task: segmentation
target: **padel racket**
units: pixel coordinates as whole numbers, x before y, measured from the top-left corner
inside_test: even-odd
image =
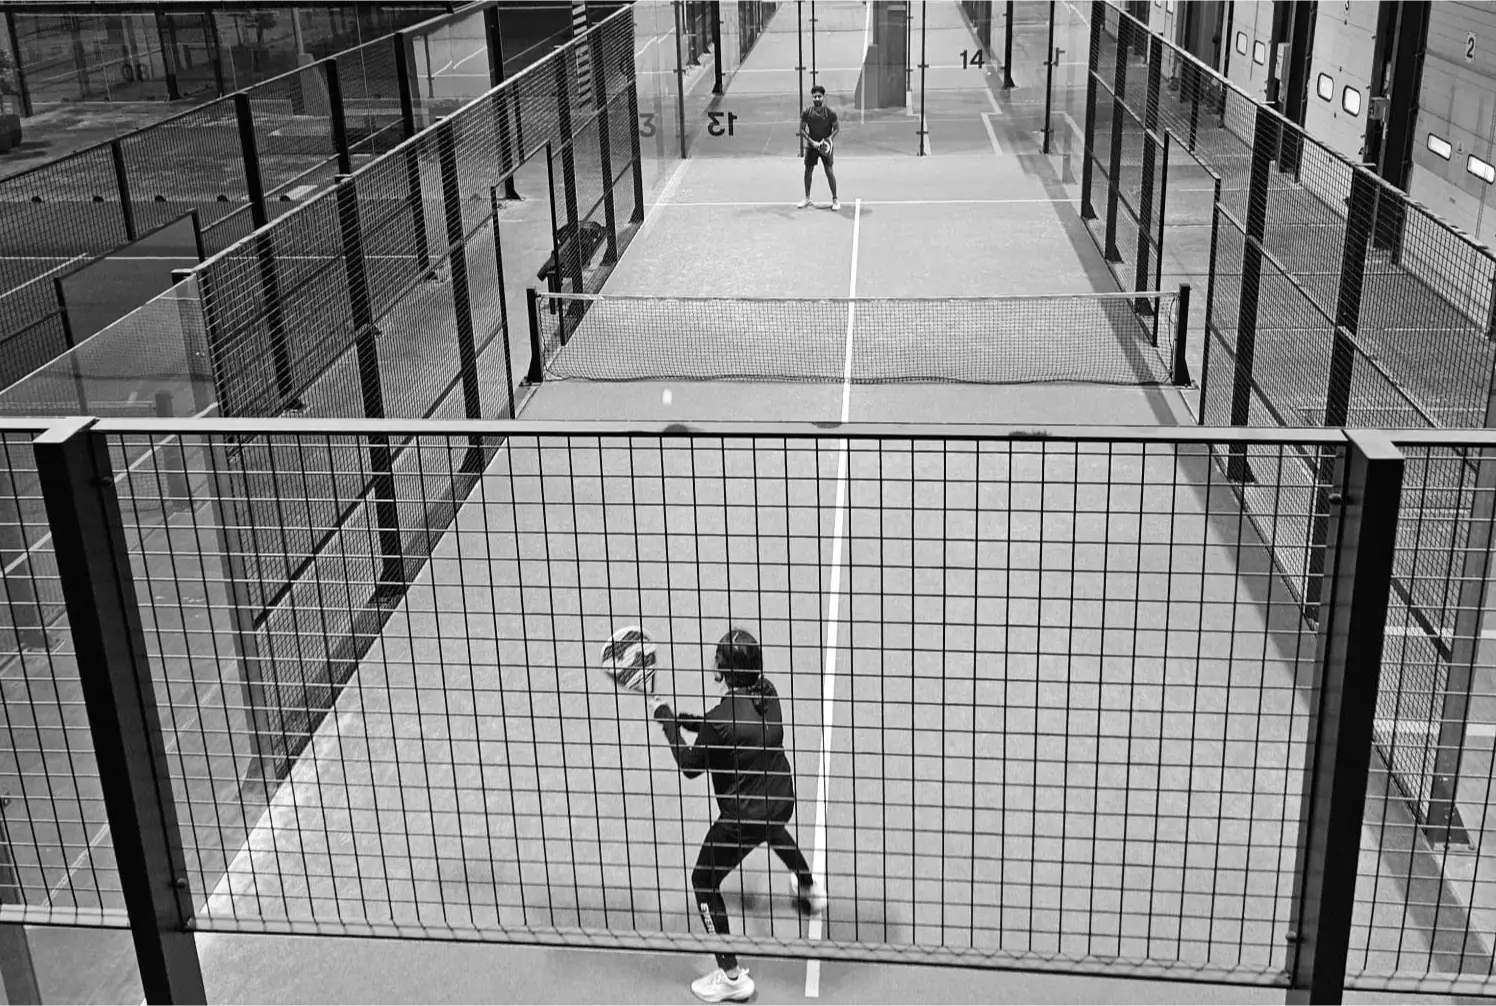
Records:
[[[833,144],[830,138],[828,138],[820,142],[819,147],[822,153],[829,156],[832,152],[833,148]]]
[[[631,625],[617,630],[603,647],[600,656],[600,668],[619,688],[649,697],[653,695],[657,665],[657,655],[654,641],[641,627]]]

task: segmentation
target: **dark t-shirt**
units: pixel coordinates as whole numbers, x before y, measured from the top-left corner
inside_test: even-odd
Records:
[[[681,738],[677,721],[666,721],[665,730],[677,763],[688,779],[708,770],[723,818],[761,821],[787,818],[792,810],[795,797],[792,769],[784,749],[784,734],[780,700],[770,684],[762,716],[754,709],[754,694],[731,693],[704,716],[695,744],[688,747]]]
[[[838,121],[836,113],[828,107],[818,110],[813,106],[802,111],[801,123],[807,130],[812,140],[818,142],[830,136]]]

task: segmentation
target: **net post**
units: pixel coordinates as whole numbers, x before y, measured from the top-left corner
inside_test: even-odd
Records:
[[[1118,13],[1118,37],[1112,89],[1113,93],[1108,176],[1108,194],[1104,240],[1104,256],[1108,262],[1121,262],[1121,255],[1116,243],[1117,218],[1119,207],[1119,186],[1122,152],[1123,128],[1126,113],[1121,96],[1126,94],[1127,56],[1132,25],[1129,19]]]
[[[361,224],[356,187],[352,176],[340,176],[335,184],[343,264],[355,332],[355,350],[364,417],[380,420],[386,416],[377,338],[378,334],[372,314],[362,242]],[[370,486],[374,500],[381,560],[379,578],[373,595],[376,603],[391,600],[403,594],[406,581],[405,566],[393,472],[393,453],[388,435],[372,433],[369,437]]]
[[[194,912],[181,829],[176,814],[170,768],[107,439],[91,429],[92,419],[73,419],[35,437],[33,448],[59,576],[79,666],[91,670],[80,677],[85,708],[145,998],[152,1002],[207,1002],[205,988],[190,923]]]
[[[1234,426],[1249,425],[1262,259],[1262,244],[1264,240],[1270,172],[1276,148],[1276,122],[1270,110],[1259,106],[1256,115],[1240,288],[1235,369],[1230,423]],[[1255,482],[1243,448],[1234,446],[1228,465],[1228,479],[1241,482]]]
[[[1329,606],[1317,630],[1315,700],[1305,757],[1286,968],[1289,1004],[1340,1002],[1355,904],[1358,857],[1369,773],[1404,467],[1404,457],[1381,432],[1346,431],[1332,489],[1334,510],[1328,548]]]
[[[352,173],[351,156],[348,142],[346,124],[346,113],[341,89],[340,74],[335,58],[328,58],[321,61],[328,96],[331,137],[337,160],[337,174],[348,175]]]
[[[1092,201],[1095,155],[1096,111],[1101,43],[1106,5],[1105,0],[1093,0],[1090,12],[1090,26],[1085,99],[1081,177],[1081,219],[1094,221],[1098,216]]]
[[[127,242],[133,242],[139,238],[127,170],[120,141],[117,139],[110,141],[110,147],[117,190],[121,205],[122,216]]]
[[[457,341],[459,370],[463,390],[464,410],[467,418],[477,419],[482,417],[476,358],[476,349],[463,220],[463,202],[459,174],[456,130],[457,120],[448,118],[437,126],[436,135],[445,208],[446,242],[450,249],[449,258]]]
[[[526,298],[531,354],[530,364],[526,379],[526,384],[542,384],[544,379],[542,349],[538,310],[538,295],[535,287],[526,287]]]
[[[1191,383],[1186,354],[1186,347],[1188,327],[1188,320],[1191,298],[1191,284],[1180,284],[1176,305],[1177,318],[1175,324],[1173,355],[1172,380],[1175,386],[1185,387]]]
[[[513,172],[517,168],[521,152],[511,142],[507,94],[497,92],[493,97],[493,110],[496,126],[496,133],[503,160],[504,170],[509,172],[504,181],[505,199],[516,200],[520,198],[515,186]],[[499,7],[495,5],[484,8],[483,13],[486,45],[489,59],[490,89],[498,89],[506,79],[506,69],[503,51],[503,34]]]
[[[71,373],[80,414],[87,415],[90,411],[85,382],[77,355],[71,352],[77,346],[72,328],[63,277],[55,275],[52,280],[57,308],[59,324],[68,360],[68,368]]]

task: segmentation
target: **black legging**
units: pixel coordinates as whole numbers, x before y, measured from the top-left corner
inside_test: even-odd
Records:
[[[699,910],[709,933],[727,935],[730,931],[720,887],[726,876],[760,845],[767,842],[788,869],[793,872],[802,888],[809,886],[813,879],[809,867],[794,838],[783,821],[719,819],[710,828],[704,840],[692,876],[692,883]],[[719,968],[730,971],[738,966],[736,955],[717,953],[716,958]]]

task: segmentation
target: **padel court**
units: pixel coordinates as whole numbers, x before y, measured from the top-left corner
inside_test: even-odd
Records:
[[[615,371],[634,379],[549,379],[533,389],[519,416],[548,433],[509,438],[207,903],[212,928],[346,921],[349,933],[417,932],[463,939],[487,931],[564,933],[583,925],[646,934],[699,931],[688,876],[714,808],[704,780],[682,780],[640,697],[615,692],[592,655],[619,625],[642,624],[659,640],[665,692],[680,709],[700,712],[716,700],[704,668],[716,639],[733,623],[758,633],[782,698],[799,805],[792,828],[833,899],[824,920],[801,920],[790,904],[780,863],[760,849],[726,882],[730,916],[753,935],[1034,952],[1079,965],[1098,954],[1184,960],[1203,969],[1272,972],[1288,910],[1305,711],[1294,689],[1314,655],[1277,618],[1287,601],[1203,444],[1048,442],[837,439],[838,422],[1169,425],[1173,389],[1062,383],[1047,386],[855,383],[844,376],[893,344],[858,345],[863,297],[1094,293],[1063,206],[1015,162],[984,155],[921,158],[861,156],[838,162],[843,209],[833,214],[818,173],[815,209],[797,210],[801,165],[790,157],[685,161],[594,305],[547,368]],[[1002,335],[1017,347],[1010,376],[1076,352],[1116,372],[1147,339],[1141,328],[1033,316]],[[606,297],[684,298],[707,293],[767,313],[732,325],[608,309]],[[770,297],[837,303],[836,374],[797,380],[820,351],[824,316],[773,317]],[[629,367],[652,350],[640,367],[754,358],[753,380],[639,380]],[[730,420],[764,425],[761,438],[626,434],[629,426]],[[935,359],[968,352],[941,329],[909,326],[907,341]],[[821,970],[813,961],[790,987],[769,994],[817,994]],[[824,424],[820,440],[775,433],[783,420]]]

